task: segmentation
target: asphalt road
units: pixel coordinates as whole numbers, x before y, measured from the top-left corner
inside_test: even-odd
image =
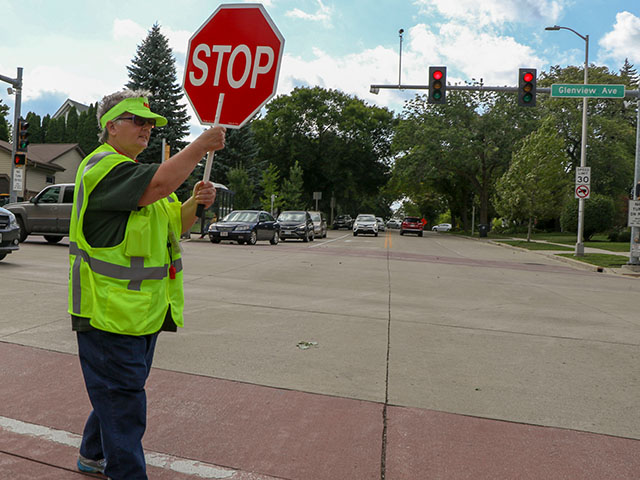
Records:
[[[290,241],[274,246],[265,241],[251,247],[193,239],[183,242],[186,298],[186,327],[177,334],[162,334],[156,354],[155,368],[284,389],[537,425],[550,426],[640,440],[640,418],[637,414],[640,395],[640,319],[638,308],[639,279],[580,270],[544,255],[497,246],[489,242],[426,231],[424,237],[398,235],[398,231],[354,238],[348,231],[330,231],[328,238],[309,243]],[[76,345],[67,312],[67,238],[59,245],[47,245],[42,237],[30,237],[17,252],[0,262],[0,342],[36,347],[58,352],[76,353]]]

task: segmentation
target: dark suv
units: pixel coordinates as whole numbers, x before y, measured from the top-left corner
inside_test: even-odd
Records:
[[[315,237],[313,221],[308,211],[284,211],[277,217],[281,228],[280,235],[280,239],[284,241],[291,238],[303,240],[305,242],[313,241]]]
[[[334,219],[333,224],[333,229],[336,230],[342,228],[351,229],[353,225],[353,221],[352,217],[349,216],[351,215],[339,215]]]

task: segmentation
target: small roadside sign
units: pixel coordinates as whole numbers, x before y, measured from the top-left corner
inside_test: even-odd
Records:
[[[640,227],[640,201],[629,200],[628,217],[628,226],[633,227]]]
[[[605,98],[625,98],[625,86],[612,84],[611,85],[601,84],[553,84],[551,87],[551,97],[576,97]]]
[[[575,192],[575,198],[582,199],[586,199],[590,198],[590,167],[576,167]]]
[[[16,191],[22,191],[23,189],[23,168],[15,167],[13,173],[13,190]]]

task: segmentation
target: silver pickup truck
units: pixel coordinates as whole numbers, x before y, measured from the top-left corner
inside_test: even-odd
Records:
[[[20,242],[24,241],[29,234],[42,235],[50,243],[56,243],[69,234],[70,219],[74,192],[74,184],[56,184],[48,186],[28,201],[8,204],[3,207],[12,212],[15,216],[20,229]]]

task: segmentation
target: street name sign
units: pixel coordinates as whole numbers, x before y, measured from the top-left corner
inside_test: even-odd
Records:
[[[575,192],[575,198],[582,199],[586,199],[590,198],[590,167],[576,167]]]
[[[610,98],[624,98],[625,94],[625,86],[623,85],[589,84],[553,84],[551,87],[551,97],[571,97]]]

